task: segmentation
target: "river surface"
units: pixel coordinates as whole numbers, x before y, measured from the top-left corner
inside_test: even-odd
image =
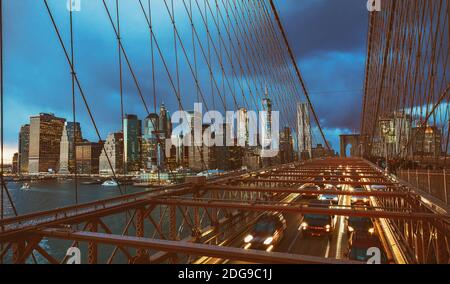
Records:
[[[37,212],[64,207],[76,204],[75,193],[75,183],[72,181],[58,182],[35,183],[30,184],[31,188],[28,190],[21,190],[22,183],[8,182],[7,186],[19,215]],[[100,185],[87,185],[80,183],[78,185],[78,203],[83,203],[116,197],[121,195],[120,191],[118,187],[104,187]],[[59,260],[63,258],[66,253],[68,248],[72,246],[72,242],[68,241],[54,240],[50,240],[44,239],[40,244],[48,253]],[[124,227],[127,219],[126,214],[122,213],[111,217],[107,217],[102,219],[115,234],[120,234]],[[113,247],[99,246],[99,262],[103,263],[110,257]],[[9,201],[5,198],[4,202],[5,214],[8,218],[14,216],[14,212]],[[145,191],[146,189],[134,187],[128,186],[121,186],[123,192],[129,193],[133,193]],[[87,244],[79,244],[82,254],[82,261],[84,264],[87,260]],[[124,263],[126,261],[123,254],[118,252],[114,262]],[[34,255],[38,263],[46,263],[47,261],[35,251]],[[6,262],[11,261],[11,253],[6,258]],[[26,260],[29,264],[34,262],[32,258]],[[130,228],[130,232],[135,231]]]

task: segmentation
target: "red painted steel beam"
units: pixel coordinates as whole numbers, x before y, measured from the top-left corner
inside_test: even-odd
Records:
[[[255,183],[259,182],[264,183],[283,183],[306,184],[311,184],[311,183],[319,185],[329,184],[334,185],[379,185],[392,186],[392,187],[397,185],[391,182],[368,182],[346,181],[341,181],[343,182],[335,181],[328,181],[320,182],[308,180],[303,180],[297,179],[299,180],[277,179],[263,179],[253,178],[249,178],[247,179],[237,179],[236,182],[251,183]]]
[[[151,203],[161,205],[168,205],[197,207],[208,208],[235,209],[239,210],[261,212],[289,212],[303,214],[331,215],[342,216],[349,216],[375,218],[404,219],[418,220],[437,219],[441,219],[450,220],[448,216],[426,213],[406,212],[375,210],[349,209],[338,209],[314,207],[309,207],[306,205],[292,204],[279,204],[267,202],[263,203],[237,202],[230,201],[208,200],[178,199],[156,199],[148,201]]]
[[[225,259],[229,259],[254,263],[271,264],[361,264],[361,262],[323,258],[319,257],[289,254],[285,253],[259,251],[253,250],[246,250],[242,248],[226,247],[192,243],[180,241],[174,241],[136,237],[87,232],[72,232],[49,229],[38,233],[46,237],[83,242],[94,242],[109,245],[118,245],[124,247],[161,251],[172,253],[211,257]]]
[[[349,176],[339,175],[309,174],[305,174],[293,173],[295,174],[289,173],[281,173],[276,172],[272,173],[268,173],[260,175],[261,177],[265,177],[269,176],[274,177],[293,177],[314,178],[347,178],[354,179],[358,178],[377,179],[384,179],[385,177],[386,176],[378,175],[377,176],[371,175],[353,175]]]
[[[283,187],[245,187],[222,185],[214,185],[210,186],[206,186],[201,188],[205,190],[224,191],[254,192],[273,193],[285,193],[290,194],[294,193],[303,194],[309,194],[313,193],[309,190],[302,190],[293,188]],[[368,196],[379,197],[405,197],[409,194],[404,192],[372,191],[358,192],[335,190],[321,190],[316,192],[319,194],[340,195],[345,196]]]

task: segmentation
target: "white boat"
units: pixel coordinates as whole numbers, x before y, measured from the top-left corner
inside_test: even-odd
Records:
[[[119,184],[115,181],[113,180],[108,180],[104,182],[103,181],[102,186],[107,187],[117,187],[118,185]]]
[[[31,187],[30,186],[28,183],[24,183],[21,188],[23,190],[30,190]]]

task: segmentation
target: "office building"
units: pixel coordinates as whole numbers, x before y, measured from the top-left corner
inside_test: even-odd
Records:
[[[61,138],[60,149],[60,153],[59,174],[67,174],[74,173],[75,167],[75,156],[74,149],[75,151],[74,143],[76,145],[82,141],[82,134],[80,124],[71,122],[66,122],[64,126]]]
[[[281,164],[285,164],[290,163],[294,160],[294,142],[292,136],[291,130],[289,127],[285,127],[283,131],[281,132],[280,133],[280,142],[279,161]]]
[[[28,173],[29,153],[30,130],[30,125],[28,124],[22,126],[19,133],[19,149],[18,155],[19,153],[18,162],[18,168],[20,173]]]
[[[124,139],[123,133],[119,132],[120,133],[114,133],[109,135],[104,145],[104,150],[102,150],[99,161],[99,170],[100,174],[105,175],[112,175],[114,169],[114,173],[118,174],[122,174],[124,169]],[[111,164],[111,166],[108,161],[108,157]]]
[[[297,140],[299,156],[300,159],[310,159],[312,156],[312,139],[311,126],[310,121],[309,108],[307,103],[299,103],[297,106]]]
[[[237,112],[237,133],[238,145],[244,147],[248,146],[249,142],[249,128],[248,113],[246,109],[244,108],[240,108]]]
[[[60,146],[62,134],[65,122],[65,119],[56,117],[52,114],[41,113],[40,115],[31,117],[30,120],[30,130],[29,153],[29,173],[36,174],[46,172],[56,172],[59,166],[60,150]]]
[[[159,130],[158,132],[159,126],[159,117],[156,113],[152,113],[144,120],[144,124],[143,131],[141,151],[142,151],[142,165],[145,170],[156,170],[158,165],[158,144]],[[164,140],[159,140],[162,142]]]
[[[442,135],[441,130],[434,126],[427,126],[425,127],[418,127],[412,128],[412,151],[413,155],[419,155],[437,157],[441,155],[443,151],[442,146]]]
[[[124,146],[125,164],[125,169],[126,173],[138,172],[141,167],[141,146],[142,126],[141,122],[136,115],[126,115],[124,119]]]
[[[19,162],[18,161],[19,157],[19,153],[14,153],[12,161],[12,173],[14,174],[18,174],[19,172],[19,165],[18,167]]]
[[[99,174],[100,160],[100,156],[102,152],[104,142],[102,141],[95,143],[87,141],[77,143],[76,148],[76,159],[77,173],[86,175]]]

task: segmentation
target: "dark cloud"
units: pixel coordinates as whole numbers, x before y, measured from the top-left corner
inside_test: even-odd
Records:
[[[328,133],[334,133],[347,129],[358,128],[359,113],[363,78],[367,17],[364,0],[280,0],[276,2],[318,113]],[[28,122],[28,116],[43,112],[51,112],[67,118],[71,118],[71,84],[69,68],[42,1],[23,0],[19,1],[4,1],[5,25],[5,85],[6,103],[5,125],[6,141],[12,148],[17,142],[17,135],[20,125]],[[115,35],[100,1],[82,0],[82,11],[75,14],[75,36],[77,72],[103,137],[120,127],[120,105],[117,54]],[[122,1],[122,30],[123,42],[139,82],[145,100],[150,110],[154,109],[153,102],[149,30],[136,1]],[[157,5],[153,11],[157,37],[166,62],[176,85],[173,33],[164,5]],[[178,103],[164,66],[155,48],[157,105],[164,102],[173,110],[177,109]],[[180,46],[178,46],[180,73],[180,94],[183,105],[190,109],[196,93],[195,85]],[[125,112],[136,113],[143,118],[145,110],[124,60],[124,82]],[[48,0],[65,43],[69,43],[69,22],[64,0]],[[183,41],[189,45],[191,35],[188,21],[181,1],[174,1],[178,14],[177,22]],[[78,116],[88,139],[96,140],[94,132],[79,94],[77,100]],[[209,77],[206,65],[197,46],[197,55],[200,79],[206,82]],[[203,84],[202,89],[206,96],[210,97],[210,84]],[[222,95],[227,97],[227,104],[231,105],[232,99],[227,89]],[[206,44],[205,29],[199,28],[203,43]],[[187,57],[193,61],[193,55],[189,47]],[[199,12],[194,12],[196,19],[200,21]],[[115,1],[108,0],[111,10]],[[217,104],[220,100],[215,93]],[[217,68],[217,61],[212,64]]]

